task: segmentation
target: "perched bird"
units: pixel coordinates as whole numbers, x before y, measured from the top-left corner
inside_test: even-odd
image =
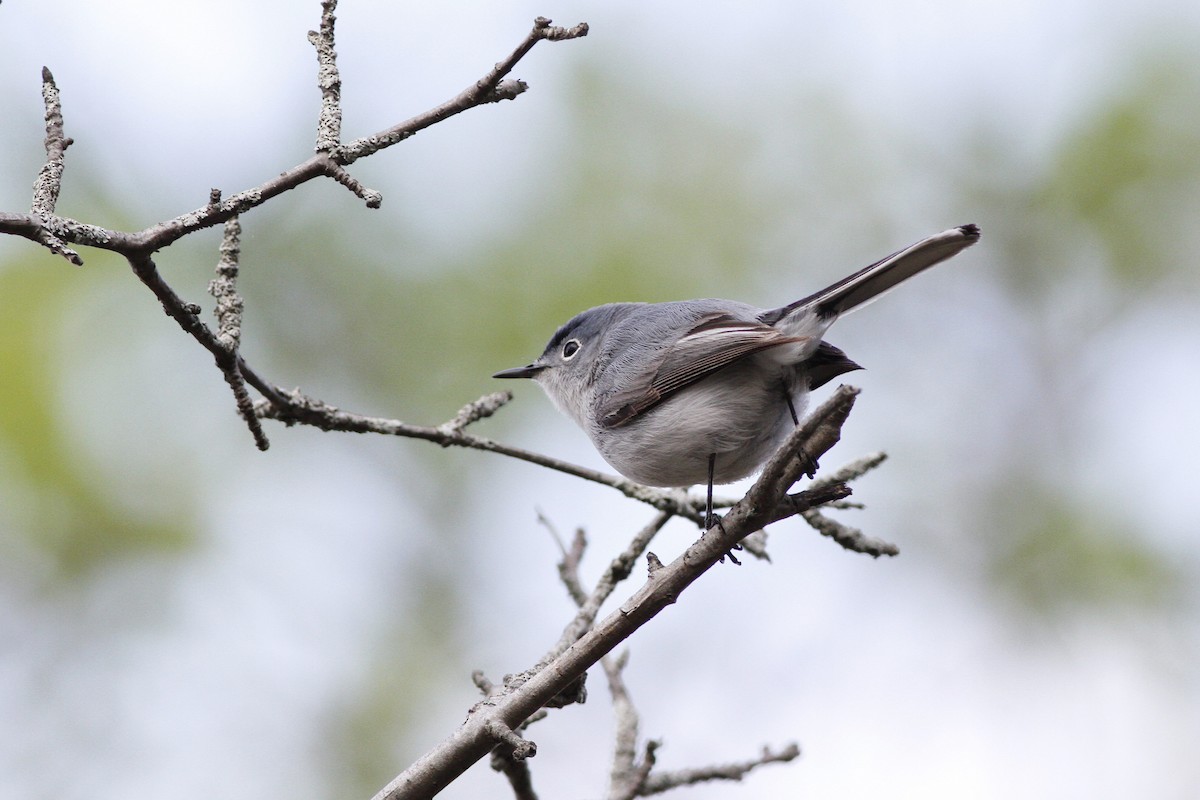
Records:
[[[978,241],[981,233],[976,225],[963,225],[921,240],[809,296],[779,308],[764,309],[732,300],[706,299],[657,303],[613,303],[585,310],[559,328],[538,358],[527,366],[495,373],[494,378],[531,378],[539,384],[558,409],[573,419],[585,431],[606,461],[626,478],[651,486],[678,487],[707,483],[709,487],[747,477],[765,463],[800,419],[809,392],[840,375],[861,367],[822,337],[834,321],[922,271],[953,256]]]

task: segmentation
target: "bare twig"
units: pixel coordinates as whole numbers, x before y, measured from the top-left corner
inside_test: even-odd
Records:
[[[537,795],[533,787],[531,770],[527,759],[515,759],[498,746],[492,751],[490,764],[493,770],[503,773],[511,786],[516,800],[537,800]]]
[[[522,737],[510,726],[500,719],[494,717],[486,721],[485,726],[486,731],[497,743],[497,747],[502,747],[509,751],[509,756],[516,760],[522,760],[535,756],[537,747],[535,743]]]
[[[432,441],[444,447],[461,447],[497,453],[613,488],[630,498],[643,502],[657,509],[690,519],[699,518],[695,503],[680,491],[655,489],[625,479],[486,438],[468,434],[456,429],[458,417],[435,427],[418,426],[393,419],[365,416],[345,411],[295,390],[288,392],[266,384],[268,390],[273,389],[277,394],[256,402],[255,409],[260,417],[278,420],[287,424],[305,424],[324,430],[388,435]],[[488,394],[463,409],[483,408],[498,398],[509,396],[506,392]],[[257,388],[264,390],[247,375],[247,381]]]
[[[454,418],[438,428],[449,435],[459,435],[468,425],[491,416],[513,399],[513,394],[508,391],[501,391],[482,396],[461,408]]]
[[[564,543],[555,526],[539,509],[537,515],[538,522],[550,533],[562,554],[562,559],[557,566],[559,575],[571,598],[579,607],[587,603],[588,595],[582,584],[578,570],[588,543],[583,527],[577,528],[569,549]]]
[[[377,209],[381,207],[382,201],[382,194],[376,190],[370,189],[364,186],[343,167],[335,162],[330,161],[325,163],[324,168],[325,174],[363,200],[368,208]]]
[[[492,749],[490,763],[492,769],[505,775],[514,793],[516,800],[538,800],[532,784],[532,776],[527,757],[517,757],[512,747],[502,743]],[[487,678],[482,671],[477,670],[472,673],[472,679],[487,700],[501,690]],[[532,722],[545,716],[545,708],[523,722],[516,730],[523,730]]]
[[[784,763],[792,761],[800,755],[800,748],[794,742],[776,753],[765,747],[758,758],[726,765],[664,772],[659,772],[649,775],[640,789],[640,797],[661,793],[682,786],[715,780],[739,781],[748,773],[761,766],[772,763]]]
[[[222,243],[219,250],[221,256],[216,269],[216,277],[209,283],[208,292],[217,302],[214,312],[218,322],[217,339],[226,350],[236,351],[240,344],[242,315],[244,310],[244,302],[236,289],[239,268],[241,227],[236,216],[225,222]]]
[[[481,104],[514,99],[529,88],[522,80],[503,80],[516,65],[538,42],[543,40],[558,41],[583,37],[589,32],[586,22],[569,29],[552,27],[548,18],[538,17],[534,22],[533,29],[509,56],[498,63],[482,78],[450,100],[425,113],[372,136],[358,139],[339,148],[337,153],[339,163],[347,164],[410,137],[426,127]]]
[[[492,695],[496,689],[495,685],[486,675],[482,670],[474,670],[471,676],[473,682],[476,686],[486,698]]]
[[[336,0],[322,0],[322,13],[319,31],[309,31],[308,40],[316,50],[318,61],[318,85],[322,94],[322,105],[317,127],[315,152],[332,152],[341,142],[342,110],[340,100],[341,80],[337,66],[334,36]]]
[[[861,457],[844,465],[835,471],[815,479],[810,485],[810,489],[819,489],[833,484],[848,483],[862,476],[881,465],[888,458],[886,453],[879,451]]]
[[[628,650],[618,656],[606,655],[600,662],[605,673],[616,719],[616,742],[609,781],[608,800],[632,800],[637,794],[653,766],[653,747],[657,747],[657,743],[648,743],[648,757],[639,762],[637,758],[637,742],[639,718],[623,679],[623,672],[628,662]]]
[[[65,149],[73,142],[65,136],[61,102],[58,88],[49,69],[43,66],[42,73],[42,91],[45,110],[46,135],[44,144],[47,158],[35,182],[31,210],[38,214],[53,214],[61,188],[61,183],[65,165],[64,160]]]
[[[896,556],[900,553],[897,545],[865,535],[860,530],[845,525],[824,515],[815,504],[801,514],[808,524],[823,535],[832,539],[847,550],[868,554],[876,558],[882,555]],[[812,492],[823,492],[834,489],[860,477],[882,464],[888,458],[884,452],[876,452],[852,461],[834,472],[813,481],[808,490]],[[860,504],[843,504],[835,501],[818,504],[823,508],[836,508],[850,506],[862,507]]]
[[[209,284],[209,292],[217,301],[215,312],[218,322],[217,341],[221,346],[221,351],[214,354],[216,361],[233,393],[238,411],[251,431],[258,449],[265,451],[269,448],[269,442],[262,427],[260,418],[255,414],[253,401],[248,392],[240,367],[239,350],[244,302],[236,288],[239,266],[241,229],[238,217],[233,217],[225,223],[216,276]]]
[[[318,85],[322,95],[322,105],[318,119],[315,152],[332,156],[324,164],[324,174],[348,189],[365,202],[368,208],[377,209],[382,205],[382,193],[364,186],[345,169],[336,153],[341,144],[341,131],[343,114],[341,106],[341,80],[336,60],[335,29],[337,0],[322,0],[322,13],[319,31],[309,31],[308,38],[316,51],[318,62]]]
[[[528,765],[528,759],[536,754],[536,745],[520,736],[518,732],[499,720],[493,719],[486,723],[487,730],[498,743],[492,750],[491,764],[492,768],[503,773],[508,780],[517,800],[538,800],[533,788],[531,772]]]
[[[883,540],[865,535],[861,530],[851,527],[825,516],[815,509],[808,509],[801,513],[806,522],[820,533],[830,538],[847,550],[866,554],[876,558],[883,556],[896,556],[900,553],[898,546]]]
[[[69,248],[61,232],[51,223],[60,192],[65,166],[64,153],[73,141],[66,137],[59,90],[49,69],[42,67],[42,92],[45,111],[46,135],[44,142],[46,159],[35,181],[29,219],[43,224],[35,231],[34,240],[76,265],[82,265],[82,260],[76,251]]]

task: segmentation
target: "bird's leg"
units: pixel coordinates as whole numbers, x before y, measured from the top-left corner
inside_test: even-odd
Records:
[[[707,503],[706,504],[705,529],[710,530],[714,527],[719,527],[724,534],[725,530],[721,518],[714,513],[713,504],[713,490],[716,453],[710,453],[708,461]],[[723,564],[726,555],[734,565],[740,566],[741,562],[734,556],[733,551],[742,549],[741,544],[735,544],[720,560]]]
[[[801,450],[799,455],[806,465],[804,474],[811,479],[815,477],[818,466],[816,459],[811,458],[805,451]],[[798,427],[800,421],[790,392],[787,391],[785,386],[785,397],[789,410],[794,425]],[[711,460],[710,462],[710,477],[711,475]]]
[[[799,420],[791,394],[785,389],[784,395],[788,406],[791,417],[795,426],[799,426]]]
[[[714,514],[713,503],[713,490],[716,454],[711,452],[708,457],[708,467],[707,496],[705,520],[705,529],[708,530],[715,526],[721,525],[720,518]]]

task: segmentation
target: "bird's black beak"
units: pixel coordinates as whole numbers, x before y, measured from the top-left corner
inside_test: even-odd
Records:
[[[534,363],[524,367],[510,369],[495,373],[492,377],[504,379],[511,378],[533,378],[543,370],[546,366]]]

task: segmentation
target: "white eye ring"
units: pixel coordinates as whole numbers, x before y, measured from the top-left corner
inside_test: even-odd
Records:
[[[581,343],[576,339],[571,339],[564,343],[562,350],[562,356],[564,360],[570,360],[577,354],[581,347]]]

